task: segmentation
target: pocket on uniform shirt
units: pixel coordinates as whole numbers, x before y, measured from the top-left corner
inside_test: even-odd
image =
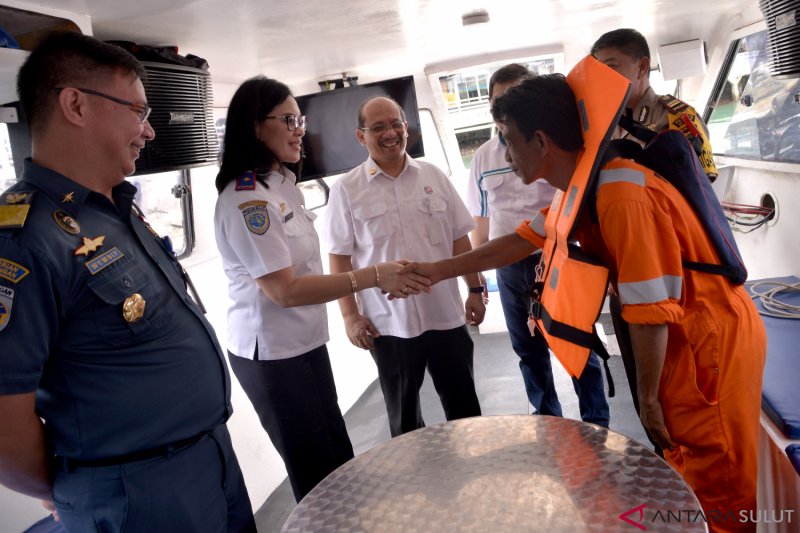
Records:
[[[92,311],[95,326],[100,336],[114,346],[124,346],[139,341],[142,335],[152,330],[154,326],[161,324],[165,315],[158,305],[164,296],[159,294],[159,290],[173,290],[165,282],[155,287],[142,268],[126,256],[91,277],[87,283],[88,288],[101,301]],[[144,303],[143,315],[136,320],[126,319],[123,310],[125,303],[141,299]]]
[[[448,241],[446,229],[447,209],[447,204],[444,199],[436,197],[428,197],[418,200],[417,205],[423,219],[430,242],[433,245]]]
[[[284,231],[287,237],[287,242],[293,265],[303,263],[309,260],[314,254],[319,252],[319,246],[312,220],[314,219],[307,215],[311,212],[295,209],[288,221],[285,221],[283,225]]]
[[[497,188],[503,183],[504,179],[502,174],[493,174],[495,175],[484,176],[481,183],[481,188],[486,191],[493,190]]]
[[[362,245],[370,245],[377,241],[383,241],[390,237],[393,232],[393,229],[388,216],[388,208],[386,204],[382,202],[378,202],[369,205],[357,206],[353,208],[352,216],[356,241]]]

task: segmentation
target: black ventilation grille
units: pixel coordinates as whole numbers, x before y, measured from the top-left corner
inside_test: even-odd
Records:
[[[155,132],[155,139],[147,144],[136,163],[136,174],[152,173],[189,168],[216,162],[219,148],[212,113],[213,98],[210,75],[207,71],[190,67],[148,62],[143,62],[148,78],[144,84],[148,102],[152,109],[149,121]]]
[[[776,78],[793,78],[800,77],[800,2],[796,0],[760,0],[759,5],[767,23],[768,31],[768,50],[770,61],[770,74]]]

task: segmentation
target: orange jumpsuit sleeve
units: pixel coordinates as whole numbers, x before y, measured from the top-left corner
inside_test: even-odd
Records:
[[[544,222],[549,211],[549,206],[540,210],[540,212],[531,220],[524,220],[515,230],[516,234],[525,240],[533,244],[537,249],[541,249],[544,245],[545,239]]]
[[[641,184],[622,181],[611,182],[599,185],[597,206],[600,231],[614,269],[617,273],[617,291],[623,306],[623,318],[630,323],[655,325],[678,322],[683,315],[683,310],[680,304],[684,281],[679,238],[674,230],[668,206],[658,201],[644,185],[644,179]],[[645,178],[656,179],[650,172],[638,167]]]

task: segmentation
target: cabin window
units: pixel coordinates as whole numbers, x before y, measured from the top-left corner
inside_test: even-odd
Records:
[[[800,79],[778,79],[770,76],[767,52],[767,32],[764,30],[733,42],[723,73],[717,83],[712,99],[713,105],[705,112],[714,153],[720,155],[779,162],[800,163]]]
[[[489,109],[489,80],[495,71],[508,63],[515,62],[525,65],[533,72],[539,74],[546,74],[558,71],[563,61],[562,54],[548,55],[513,61],[508,61],[471,67],[454,72],[443,73],[438,78],[448,115],[449,122],[452,124],[461,155],[463,166],[468,169],[476,150],[494,134],[494,124]]]
[[[180,258],[188,256],[193,247],[192,208],[189,170],[174,171],[134,176],[127,178],[138,190],[135,196],[135,202],[144,214],[146,220],[160,237],[168,236],[175,254]]]
[[[444,147],[441,140],[443,136],[439,132],[430,109],[426,108],[420,108],[419,111],[421,136],[424,140],[425,155],[419,159],[435,165],[448,175],[452,175],[453,169],[446,156]]]

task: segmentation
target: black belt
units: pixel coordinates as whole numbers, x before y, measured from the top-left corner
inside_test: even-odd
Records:
[[[192,446],[211,432],[209,431],[159,447],[114,457],[94,460],[83,460],[57,456],[57,459],[67,471],[71,471],[79,467],[100,467],[113,466],[161,457],[165,458],[170,456]]]

